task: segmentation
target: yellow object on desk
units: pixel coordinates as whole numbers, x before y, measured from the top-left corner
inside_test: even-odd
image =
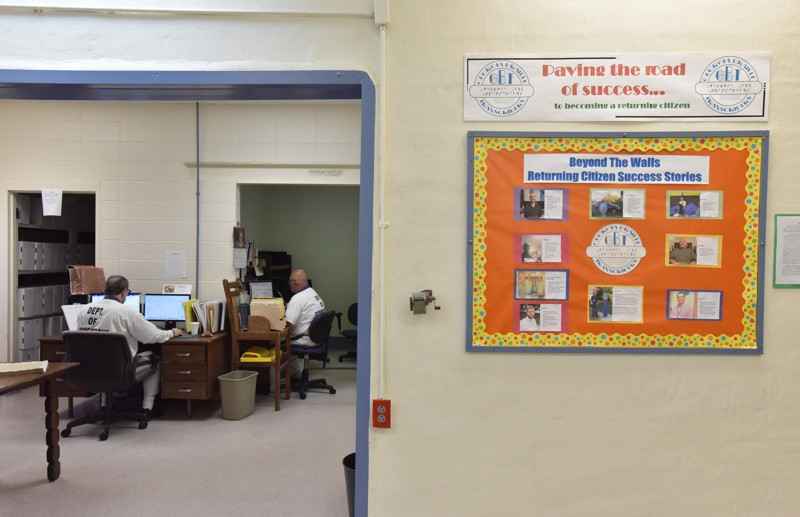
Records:
[[[241,355],[240,360],[241,363],[250,363],[267,364],[275,362],[275,350],[257,346],[251,346]]]

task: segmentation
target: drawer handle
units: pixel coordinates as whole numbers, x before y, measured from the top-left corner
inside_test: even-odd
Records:
[[[66,352],[64,351],[56,351],[55,354],[57,356],[65,356]]]
[[[192,371],[190,370],[182,370],[177,372],[177,373],[183,375],[191,375]]]
[[[183,393],[190,393],[194,390],[190,388],[180,388],[179,387],[178,392]]]
[[[55,381],[61,383],[65,382],[65,379],[63,378],[55,378]]]
[[[191,355],[192,354],[187,352],[185,353],[176,353],[176,357],[190,357]]]

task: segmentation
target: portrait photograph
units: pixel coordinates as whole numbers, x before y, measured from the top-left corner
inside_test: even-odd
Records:
[[[678,235],[671,235],[667,237],[667,260],[669,265],[695,265],[697,262],[697,238],[694,236]]]
[[[669,292],[668,307],[668,319],[696,319],[697,315],[696,310],[696,293],[686,290],[678,290]]]
[[[520,189],[519,210],[520,215],[523,219],[534,220],[543,218],[545,213],[545,193],[544,189]]]
[[[519,332],[533,332],[541,330],[541,304],[524,303],[520,305],[519,316]]]
[[[613,287],[609,286],[593,286],[590,290],[590,294],[588,302],[589,312],[589,321],[608,321],[612,319],[613,309],[612,298],[613,300]]]
[[[668,207],[670,218],[700,218],[700,194],[697,192],[670,192],[668,199],[669,206]]]

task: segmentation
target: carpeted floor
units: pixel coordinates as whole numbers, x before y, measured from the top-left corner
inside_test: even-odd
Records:
[[[290,401],[282,401],[281,412],[274,412],[272,396],[257,396],[255,413],[241,421],[221,420],[218,405],[195,403],[192,419],[186,419],[183,403],[167,404],[163,418],[152,421],[146,430],[138,430],[134,422],[113,429],[108,442],[97,441],[98,428],[91,426],[74,429],[72,436],[61,441],[62,477],[54,483],[46,482],[43,402],[35,388],[0,397],[0,516],[169,516],[264,516],[277,517],[347,516],[346,495],[341,459],[355,448],[355,369],[330,369],[315,371],[317,377],[323,374],[336,388],[338,394],[312,393],[302,402],[294,393]],[[353,366],[334,362],[331,367]]]

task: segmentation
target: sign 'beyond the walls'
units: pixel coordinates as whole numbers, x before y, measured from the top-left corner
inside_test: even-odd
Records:
[[[595,53],[579,56],[495,56],[467,55],[464,59],[464,119],[468,121],[574,121],[699,120],[767,121],[768,108],[768,87],[770,72],[770,57],[768,53],[747,52],[712,53],[617,54]]]

